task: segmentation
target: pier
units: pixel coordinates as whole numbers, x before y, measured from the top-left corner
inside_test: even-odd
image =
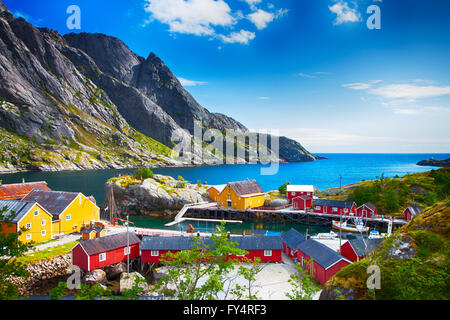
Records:
[[[268,209],[252,209],[242,210],[224,207],[220,207],[216,202],[208,203],[192,204],[184,206],[177,215],[174,221],[165,225],[172,226],[184,221],[226,222],[227,223],[241,223],[245,221],[256,221],[269,223],[274,222],[290,222],[308,225],[326,226],[330,226],[333,220],[339,220],[341,216],[336,214],[318,213],[308,210],[299,210],[291,208],[276,209],[272,210]],[[365,225],[374,228],[378,228],[387,229],[388,224],[392,221],[393,229],[402,226],[408,222],[402,219],[384,218],[377,216],[375,217],[357,217],[363,221]],[[342,216],[343,219],[351,218],[355,216]]]

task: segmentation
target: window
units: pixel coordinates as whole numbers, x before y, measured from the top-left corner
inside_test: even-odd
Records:
[[[348,211],[347,207],[345,210],[344,208],[344,212],[347,213]]]
[[[27,240],[31,240],[32,236],[31,234],[27,234],[26,237]]]
[[[264,250],[264,256],[268,257],[266,256],[272,256],[272,250]]]
[[[316,206],[315,209],[317,210],[321,210],[321,206]]]
[[[106,253],[101,253],[99,256],[99,260],[100,262],[105,261],[106,261]]]
[[[31,229],[31,223],[27,223],[26,226],[27,229]]]
[[[46,234],[46,230],[42,230],[41,233],[42,236],[45,236]]]
[[[151,255],[152,257],[156,257],[159,256],[159,251],[157,250],[151,250]]]
[[[38,216],[39,215],[39,211],[37,210],[34,211],[34,216]]]
[[[46,224],[46,220],[42,220],[41,223],[42,226],[45,226]]]
[[[67,221],[70,221],[71,219],[71,215],[67,215],[66,218]]]
[[[336,212],[339,210],[337,208],[333,207],[332,210],[332,212]]]
[[[130,248],[129,247],[125,247],[124,250],[124,255],[129,255],[130,253]]]

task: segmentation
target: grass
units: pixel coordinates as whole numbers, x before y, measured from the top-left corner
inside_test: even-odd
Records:
[[[43,260],[48,260],[58,256],[64,255],[70,253],[73,248],[79,241],[75,241],[63,245],[50,248],[44,250],[31,253],[16,259],[17,262],[27,265],[36,263]]]

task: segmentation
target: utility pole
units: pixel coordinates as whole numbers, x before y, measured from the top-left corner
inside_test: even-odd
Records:
[[[339,234],[339,253],[341,249],[342,229],[342,210],[340,213]],[[340,174],[340,185],[339,196],[339,200],[341,200],[342,184],[342,174]]]
[[[127,214],[127,223],[126,221],[127,227],[127,272],[129,275],[129,258],[130,254],[129,239],[129,217]]]

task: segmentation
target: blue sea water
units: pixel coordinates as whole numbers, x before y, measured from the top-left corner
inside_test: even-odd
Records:
[[[261,175],[261,168],[268,168],[268,166],[260,165],[231,165],[196,167],[172,168],[160,168],[152,170],[156,173],[172,176],[176,178],[181,175],[185,180],[195,183],[200,180],[205,184],[225,184],[230,181],[235,181],[247,179],[256,179],[265,191],[275,190],[287,180],[292,184],[311,184],[322,190],[334,187],[339,187],[340,181],[342,175],[342,185],[353,183],[363,180],[375,179],[383,174],[387,177],[401,176],[411,173],[428,171],[439,168],[434,167],[416,166],[417,161],[431,158],[440,159],[449,159],[450,154],[316,154],[328,159],[311,162],[287,163],[279,164],[278,172],[273,175]],[[68,191],[81,192],[86,195],[93,195],[101,206],[104,202],[104,184],[110,178],[120,174],[132,173],[134,169],[123,169],[119,170],[93,170],[76,172],[31,172],[0,175],[0,179],[4,184],[21,182],[22,178],[28,181],[46,181],[51,189]]]

